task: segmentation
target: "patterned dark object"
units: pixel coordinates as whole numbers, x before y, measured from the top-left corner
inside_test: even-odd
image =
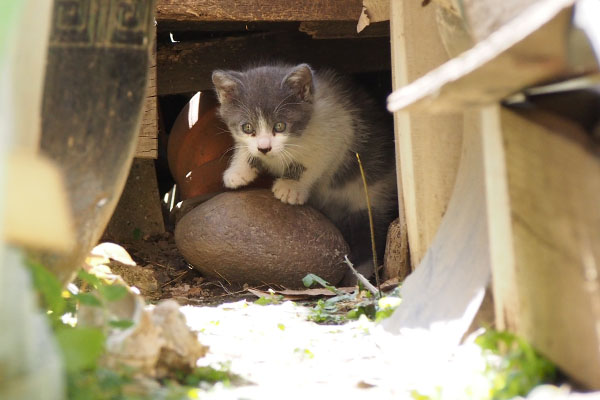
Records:
[[[43,104],[42,151],[58,162],[65,174],[77,235],[75,250],[69,255],[41,254],[42,262],[54,270],[63,282],[67,282],[81,265],[89,250],[96,244],[109,220],[123,188],[135,149],[145,94],[151,44],[153,40],[154,0],[55,0],[49,48]]]

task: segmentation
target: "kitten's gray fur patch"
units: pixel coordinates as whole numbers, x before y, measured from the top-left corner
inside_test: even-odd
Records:
[[[323,212],[337,225],[352,249],[351,259],[356,265],[369,261],[371,244],[364,191],[356,157],[359,152],[365,171],[374,218],[378,258],[382,261],[388,225],[397,215],[397,203],[393,130],[388,114],[377,108],[372,100],[360,90],[349,85],[331,71],[313,71],[307,64],[295,65],[266,65],[241,72],[229,71],[216,71],[212,78],[221,103],[219,114],[229,127],[237,143],[243,145],[235,151],[249,151],[251,138],[240,130],[241,123],[264,124],[286,123],[288,128],[282,136],[272,135],[282,140],[285,151],[280,154],[250,154],[251,166],[267,171],[276,177],[296,180],[298,187],[309,191],[308,203]]]
[[[295,162],[291,162],[290,164],[286,166],[282,175],[282,178],[294,180],[300,180],[301,177],[303,173],[306,169],[303,165]]]

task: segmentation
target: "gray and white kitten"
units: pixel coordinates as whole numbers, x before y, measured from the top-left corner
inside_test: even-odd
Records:
[[[241,72],[216,70],[212,78],[220,104],[219,114],[232,133],[236,146],[229,168],[225,171],[223,179],[226,187],[236,188],[249,184],[262,170],[276,177],[272,190],[275,197],[288,204],[309,204],[318,209],[331,219],[341,231],[352,250],[350,258],[363,274],[370,276],[373,272],[370,233],[364,187],[355,153],[359,153],[366,175],[373,214],[378,256],[382,260],[388,225],[397,214],[396,181],[394,163],[393,130],[383,122],[387,119],[363,93],[345,84],[332,71],[314,72],[308,64],[294,65],[272,65],[257,67]]]

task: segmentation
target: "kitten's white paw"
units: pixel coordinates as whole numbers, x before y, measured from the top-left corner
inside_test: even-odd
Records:
[[[301,185],[296,181],[287,179],[277,179],[274,184],[272,190],[276,198],[280,200],[285,203],[288,203],[294,205],[300,205],[305,203],[308,198],[309,192],[306,188]]]
[[[230,168],[225,171],[223,176],[223,180],[225,187],[232,189],[247,185],[254,180],[257,176],[257,170],[249,168],[247,169],[242,169]]]

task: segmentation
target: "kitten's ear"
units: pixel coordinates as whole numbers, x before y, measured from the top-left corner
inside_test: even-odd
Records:
[[[239,85],[242,83],[233,74],[220,70],[215,70],[212,75],[212,81],[215,87],[216,92],[219,100],[221,104],[227,103],[233,99],[236,95],[238,91]]]
[[[313,73],[311,67],[307,64],[300,64],[293,69],[284,79],[282,83],[291,88],[301,100],[308,102],[312,102],[314,90],[313,79]]]

